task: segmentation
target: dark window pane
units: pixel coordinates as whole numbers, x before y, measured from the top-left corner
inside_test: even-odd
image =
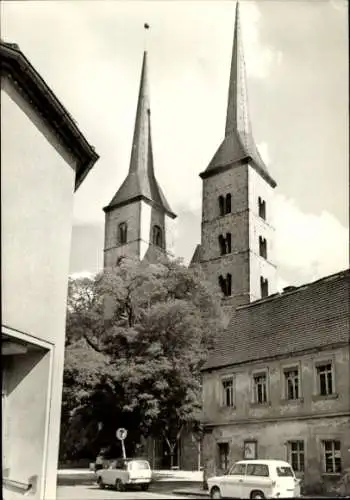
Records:
[[[326,453],[327,452],[332,452],[333,448],[332,443],[332,441],[325,441],[324,445]]]
[[[329,372],[327,374],[327,392],[328,394],[332,394],[333,390],[332,392],[332,374],[333,373]]]

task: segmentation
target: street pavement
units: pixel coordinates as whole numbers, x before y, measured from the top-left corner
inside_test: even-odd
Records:
[[[94,485],[78,485],[76,486],[59,486],[57,489],[57,499],[64,500],[103,500],[134,499],[186,499],[192,498],[187,495],[185,496],[175,495],[170,492],[157,493],[152,491],[144,492],[136,489],[124,492],[118,492],[114,490],[108,489],[103,490]]]

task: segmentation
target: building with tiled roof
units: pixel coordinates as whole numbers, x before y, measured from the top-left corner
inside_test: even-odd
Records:
[[[227,319],[226,328],[215,341],[215,345],[202,369],[203,381],[203,463],[208,475],[225,472],[232,463],[243,458],[278,459],[289,461],[303,481],[304,490],[314,494],[332,490],[341,480],[343,473],[350,465],[350,404],[349,337],[350,271],[346,270],[299,287],[287,287],[281,294],[276,291],[276,268],[273,242],[274,238],[271,209],[276,183],[263,161],[254,140],[249,114],[244,57],[241,36],[239,7],[237,3],[224,139],[204,172],[200,174],[203,184],[201,242],[195,249],[190,266],[201,266],[208,279],[222,291],[222,303]]]
[[[296,355],[303,351],[347,344],[349,340],[350,294],[350,271],[346,270],[313,282],[297,287],[287,287],[284,292],[278,293],[237,308],[228,327],[217,341],[215,349],[204,366],[204,371],[222,367],[267,359],[272,357]],[[306,336],[305,330],[309,332]]]
[[[296,288],[290,287],[285,291],[237,308],[230,323],[203,367],[203,409],[202,422],[204,427],[203,458],[209,469],[208,474],[220,473],[232,463],[243,458],[264,458],[288,460],[303,481],[304,491],[314,494],[334,491],[350,464],[350,366],[349,351],[350,329],[350,270],[346,270]]]

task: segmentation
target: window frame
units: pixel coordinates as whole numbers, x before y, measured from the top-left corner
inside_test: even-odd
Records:
[[[220,407],[223,408],[230,409],[234,409],[236,405],[235,406],[236,400],[236,378],[234,374],[228,374],[220,377]],[[232,405],[227,405],[226,403],[225,390],[224,386],[223,386],[225,382],[232,382]]]
[[[286,443],[286,460],[292,467],[295,473],[301,474],[305,474],[306,452],[305,439],[289,439]],[[303,448],[302,452],[299,448],[297,451],[292,451],[291,446],[291,445],[297,443],[298,443],[298,446],[301,442],[303,446]],[[297,456],[298,468],[294,467],[292,459],[292,455],[296,455]],[[302,454],[303,456],[303,468],[301,471],[300,464],[301,464],[300,457]]]
[[[319,398],[333,398],[337,397],[336,388],[336,380],[335,359],[332,357],[328,358],[317,359],[314,363],[314,397]],[[332,392],[325,394],[321,394],[321,388],[320,381],[318,373],[318,369],[323,366],[327,365],[329,364],[331,365],[332,383]]]
[[[342,457],[342,445],[340,437],[326,437],[321,439],[320,446],[321,444],[321,449],[322,475],[330,475],[337,476],[341,475],[344,471]],[[330,472],[325,469],[327,469],[325,443],[339,443],[339,450],[338,450],[340,462],[340,471],[336,471],[334,470]],[[334,446],[332,450],[333,454],[333,463],[335,466],[335,460]]]
[[[295,363],[285,364],[281,366],[282,390],[281,399],[286,402],[291,403],[301,401],[303,401],[302,380],[302,373],[300,361]],[[298,398],[293,399],[289,399],[288,396],[286,373],[292,371],[298,371]]]
[[[257,369],[252,371],[251,374],[251,404],[258,406],[265,406],[269,404],[270,393],[269,386],[269,372],[268,368],[260,368],[262,369]],[[266,401],[262,402],[258,402],[256,399],[255,382],[255,378],[259,377],[261,376],[265,376],[266,380],[266,385],[265,383],[266,391]]]

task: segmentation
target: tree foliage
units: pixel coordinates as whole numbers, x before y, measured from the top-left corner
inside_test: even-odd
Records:
[[[222,316],[219,299],[198,268],[188,269],[178,261],[164,261],[158,264],[146,264],[122,257],[116,267],[108,270],[92,279],[70,280],[67,316],[66,353],[63,400],[61,454],[65,456],[94,455],[99,447],[115,441],[115,431],[117,427],[125,426],[130,433],[126,445],[138,442],[141,435],[163,436],[172,451],[183,427],[197,425],[201,406],[200,368],[222,325]]]

